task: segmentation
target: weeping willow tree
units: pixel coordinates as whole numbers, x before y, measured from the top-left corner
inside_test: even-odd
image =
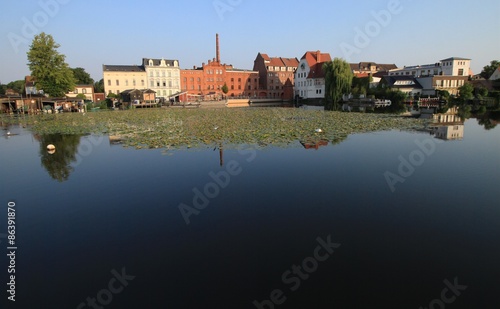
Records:
[[[325,74],[325,91],[327,104],[326,104],[329,109],[334,110],[339,110],[339,104],[342,100],[343,95],[351,93],[351,87],[353,78],[353,74],[350,67],[349,63],[344,60],[340,58],[336,58],[332,61],[327,62],[323,65],[323,69]]]

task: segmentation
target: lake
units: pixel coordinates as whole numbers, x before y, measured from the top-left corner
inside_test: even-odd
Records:
[[[240,145],[171,150],[136,150],[111,143],[106,136],[85,136],[37,135],[19,126],[4,128],[0,140],[2,201],[0,238],[2,250],[0,278],[4,287],[0,293],[3,308],[411,308],[498,308],[498,285],[500,281],[500,202],[500,126],[487,130],[474,119],[469,119],[456,133],[395,131],[354,134],[336,145],[302,145],[298,141],[286,147]],[[11,251],[15,251],[15,303],[8,300],[11,258]],[[15,213],[15,250],[7,250],[7,218],[13,218]],[[57,147],[53,154],[46,153],[49,142]]]

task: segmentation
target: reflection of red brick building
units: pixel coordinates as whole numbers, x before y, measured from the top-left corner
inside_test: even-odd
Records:
[[[253,97],[258,96],[259,78],[259,72],[247,70],[236,69],[231,65],[221,63],[220,58],[219,42],[218,35],[216,35],[216,58],[208,61],[208,64],[203,62],[202,67],[193,67],[193,69],[182,69],[180,74],[181,78],[181,90],[183,94],[181,97],[181,101],[202,99],[200,100],[215,100],[223,98],[224,94],[222,90],[225,83],[228,88],[227,96],[232,97]]]
[[[281,98],[287,100],[294,99],[294,73],[299,64],[299,60],[296,58],[270,57],[266,54],[259,53],[254,62],[254,70],[259,71],[260,79],[260,87],[259,96],[271,98]]]

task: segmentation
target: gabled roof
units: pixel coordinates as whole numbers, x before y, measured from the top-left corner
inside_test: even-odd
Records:
[[[270,57],[266,54],[259,53],[267,65],[279,67],[298,67],[300,61],[296,58],[273,57]]]
[[[301,60],[306,60],[308,64],[308,66],[312,68],[316,63],[321,62],[319,63],[331,61],[331,57],[329,53],[322,53],[318,50],[319,51],[309,51],[305,53]]]
[[[144,67],[136,65],[103,65],[103,71],[118,72],[145,72]]]
[[[311,78],[314,79],[319,78],[323,78],[325,77],[325,73],[323,69],[323,66],[325,62],[320,62],[322,63],[317,63],[313,66],[310,69],[310,70],[309,74],[307,78]]]

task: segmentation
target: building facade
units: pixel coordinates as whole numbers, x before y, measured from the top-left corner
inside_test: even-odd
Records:
[[[113,94],[119,95],[123,91],[131,89],[142,89],[147,88],[147,75],[145,70],[143,66],[135,65],[103,65],[103,78],[105,91],[106,95]]]
[[[146,87],[156,92],[156,97],[165,99],[166,100],[175,95],[180,93],[181,88],[180,83],[180,69],[178,60],[171,60],[159,59],[143,58],[142,66],[146,72],[148,83]]]
[[[295,73],[295,95],[305,99],[321,99],[325,97],[325,75],[323,68],[324,63],[331,61],[331,57],[329,53],[322,53],[319,51],[307,51],[301,59],[298,67]]]
[[[231,64],[223,64],[220,59],[219,38],[216,34],[216,57],[199,67],[194,66],[192,69],[180,69],[180,76],[181,92],[180,101],[210,100],[220,100],[226,97],[257,97],[259,89],[259,72],[250,70],[235,69]],[[227,94],[223,92],[225,85],[227,88]]]
[[[259,97],[272,98],[280,98],[286,100],[292,100],[294,97],[294,89],[295,72],[299,65],[299,60],[296,58],[270,57],[267,54],[259,53],[254,61],[254,65],[253,70],[259,72]]]
[[[75,98],[80,94],[86,95],[85,96],[85,100],[88,100],[93,101],[94,99],[94,86],[92,85],[76,85],[73,91],[66,94],[67,99],[68,98]]]
[[[438,62],[433,64],[420,65],[412,66],[406,66],[402,68],[395,69],[389,70],[389,75],[394,76],[403,75],[407,76],[420,77],[436,76],[440,75],[451,76],[463,76],[468,77],[472,75],[470,67],[471,67],[471,59],[455,57],[444,59]]]

